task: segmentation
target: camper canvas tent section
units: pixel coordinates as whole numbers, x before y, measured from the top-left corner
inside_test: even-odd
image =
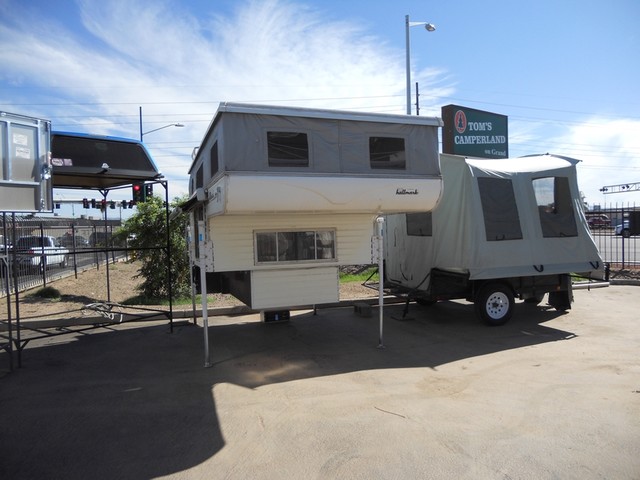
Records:
[[[339,265],[371,263],[371,241],[376,216],[387,213],[430,210],[437,204],[442,188],[438,157],[438,129],[442,124],[437,118],[357,113],[338,111],[224,103],[220,105],[190,169],[190,199],[182,208],[192,210],[192,257],[197,271],[201,265],[206,270],[208,291],[228,291],[255,309],[269,309],[338,301],[338,269]]]
[[[541,295],[552,290],[567,292],[567,298],[557,302],[559,307],[570,308],[570,273],[593,273],[602,268],[601,258],[590,234],[583,211],[576,176],[577,160],[548,154],[510,159],[475,159],[442,154],[441,165],[444,187],[442,200],[431,214],[392,215],[387,218],[386,253],[386,270],[388,283],[403,287],[428,302],[446,298],[466,298],[480,303],[481,299],[475,297],[486,282],[507,287],[506,298],[511,295],[540,300]],[[502,323],[507,320],[501,314],[511,314],[507,304],[504,310],[495,314],[500,318],[488,319],[490,323]]]

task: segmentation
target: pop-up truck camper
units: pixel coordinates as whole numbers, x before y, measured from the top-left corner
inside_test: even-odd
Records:
[[[220,105],[190,166],[190,198],[181,208],[191,212],[191,254],[194,278],[200,291],[230,293],[254,309],[268,312],[290,307],[328,303],[339,300],[339,266],[372,264],[372,238],[378,216],[392,213],[430,211],[436,204],[443,190],[438,158],[438,132],[441,122],[439,118],[398,115],[390,115],[225,103]]]
[[[440,162],[444,185],[443,198],[432,212],[387,216],[385,242],[387,285],[398,287],[421,304],[432,304],[439,300],[462,298],[474,302],[477,314],[489,325],[504,324],[512,314],[515,296],[537,305],[548,292],[548,303],[558,310],[570,310],[572,298],[570,274],[575,273],[586,277],[602,275],[603,264],[589,231],[576,179],[577,160],[548,154],[508,159],[475,159],[443,154]]]

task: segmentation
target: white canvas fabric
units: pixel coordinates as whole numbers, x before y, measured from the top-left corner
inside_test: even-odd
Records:
[[[406,232],[406,215],[389,215],[387,219],[386,250],[386,271],[389,279],[409,288],[427,289],[431,267],[468,274],[471,280],[568,273],[586,273],[601,269],[602,261],[588,228],[582,208],[576,175],[577,160],[548,154],[510,159],[475,159],[441,154],[440,163],[444,186],[441,200],[432,213],[432,236],[408,236]],[[568,204],[538,207],[533,182],[544,183],[557,177],[563,180],[556,181],[557,189],[565,192]],[[482,179],[498,179],[509,180],[513,187],[511,200],[494,190],[498,183]],[[500,220],[517,213],[521,239],[513,224],[501,225]],[[480,184],[488,191],[484,200],[486,204],[493,202],[494,211],[484,212]],[[485,220],[487,216],[495,220],[489,226],[489,234]]]

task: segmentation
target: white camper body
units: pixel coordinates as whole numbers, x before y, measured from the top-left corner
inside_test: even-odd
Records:
[[[190,169],[190,198],[182,207],[192,212],[191,256],[198,281],[201,265],[206,271],[206,291],[230,293],[254,309],[267,310],[333,302],[339,299],[338,268],[343,265],[372,263],[371,241],[376,217],[382,214],[430,210],[438,203],[442,188],[438,157],[438,128],[442,125],[438,118],[414,117],[225,103],[220,105]]]
[[[601,258],[591,236],[584,214],[576,177],[577,160],[548,154],[510,159],[475,159],[443,154],[440,162],[444,186],[442,200],[431,213],[392,215],[387,217],[385,243],[386,279],[389,285],[399,286],[423,303],[431,303],[441,299],[465,298],[475,303],[479,314],[487,323],[503,324],[510,316],[514,296],[538,303],[546,292],[550,292],[550,303],[558,309],[569,309],[571,300],[570,273],[592,274],[603,267]]]

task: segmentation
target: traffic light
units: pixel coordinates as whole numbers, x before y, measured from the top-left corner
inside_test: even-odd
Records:
[[[115,209],[116,207],[116,202],[114,201],[110,201],[110,209]]]
[[[145,201],[153,196],[153,184],[151,183],[147,184],[145,184],[144,186],[145,196],[144,194]]]
[[[127,208],[128,202],[126,200],[122,200],[120,205],[122,209],[123,209]]]
[[[128,208],[131,209],[133,208],[134,204],[133,200],[132,200],[128,202]]]
[[[91,208],[94,208],[95,210],[96,206],[96,201],[95,199],[91,199]]]
[[[140,183],[134,183],[132,186],[132,194],[133,202],[136,203],[140,202],[144,202],[145,198],[144,197],[145,190],[144,192],[144,184]]]
[[[89,207],[89,200],[87,198],[83,198],[82,202],[83,208],[88,209]]]
[[[103,213],[105,211],[107,206],[107,202],[106,199],[102,199],[100,205],[100,209]]]

